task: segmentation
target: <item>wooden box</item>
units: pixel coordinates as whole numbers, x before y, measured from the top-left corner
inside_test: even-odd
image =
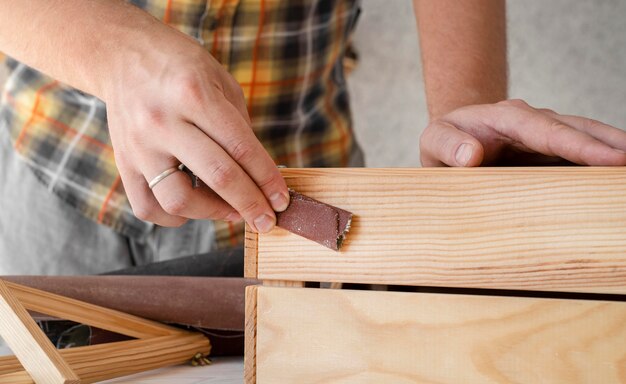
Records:
[[[550,168],[404,169],[283,169],[289,188],[355,213],[350,234],[339,253],[277,228],[266,236],[246,232],[246,276],[261,279],[265,284],[247,289],[245,382],[251,383],[626,383],[626,168]],[[311,288],[319,282],[371,284],[409,292]]]

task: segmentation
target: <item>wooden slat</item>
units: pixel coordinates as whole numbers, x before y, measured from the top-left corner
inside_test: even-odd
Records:
[[[435,383],[442,384],[529,383],[626,383],[626,302],[614,302],[413,293],[259,287],[257,293],[257,313],[256,376],[258,384],[275,383]]]
[[[8,356],[0,356],[0,377],[9,373],[13,373],[14,372],[23,370],[23,368],[15,356],[10,355]]]
[[[272,280],[265,280],[262,282],[264,286],[285,287],[296,287],[301,288],[305,287],[305,282],[297,281]]]
[[[139,338],[177,334],[181,332],[179,329],[124,313],[51,293],[5,281],[3,282],[26,309],[68,320],[93,326],[132,337]]]
[[[172,365],[188,362],[198,352],[205,354],[209,353],[211,349],[210,341],[200,333],[181,333],[180,334],[119,342],[60,350],[60,354],[67,362],[81,379],[81,383],[90,383],[105,380]],[[0,384],[30,384],[34,382],[26,372],[21,370],[0,376]],[[19,364],[13,356],[0,357],[0,367],[19,367]]]
[[[626,293],[626,168],[578,167],[557,168],[389,169],[281,169],[290,188],[327,203],[352,211],[355,215],[350,232],[340,253],[279,229],[258,236],[258,279],[463,287],[585,292]]]
[[[256,323],[257,319],[256,315],[257,295],[257,286],[247,286],[245,293],[246,302],[245,315],[245,340],[244,363],[244,384],[256,384]]]
[[[34,381],[40,384],[60,384],[79,383],[78,377],[61,357],[50,341],[21,304],[13,295],[11,291],[4,282],[0,279],[0,333],[7,344],[15,354]]]
[[[249,278],[257,278],[257,257],[258,233],[251,230],[250,226],[246,222],[245,228],[246,232],[245,233],[244,260],[244,277]]]
[[[0,375],[0,384],[31,384],[35,383],[25,371],[16,371],[18,372],[9,373]]]

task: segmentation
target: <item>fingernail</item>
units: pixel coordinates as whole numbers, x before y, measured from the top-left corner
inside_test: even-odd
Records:
[[[289,204],[289,196],[290,195],[277,192],[270,196],[270,202],[273,209],[277,212],[281,212],[285,210],[288,206]]]
[[[264,214],[254,219],[254,224],[258,232],[263,233],[269,232],[274,226],[274,220],[271,216]]]
[[[473,144],[463,143],[458,148],[455,154],[455,158],[457,162],[457,164],[461,166],[465,166],[469,161],[472,156],[473,152]]]
[[[241,220],[242,218],[242,216],[237,212],[231,212],[225,219],[226,221],[237,222]]]

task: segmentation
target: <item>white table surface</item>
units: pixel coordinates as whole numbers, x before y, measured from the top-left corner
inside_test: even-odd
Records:
[[[220,358],[212,358],[213,364],[206,366],[180,366],[168,367],[103,382],[108,384],[117,383],[148,384],[170,384],[174,383],[179,384],[239,384],[243,383],[243,357],[224,357]]]

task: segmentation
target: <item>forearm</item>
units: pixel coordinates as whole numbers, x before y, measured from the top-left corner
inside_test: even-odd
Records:
[[[506,26],[504,0],[414,0],[414,5],[418,28],[428,108],[431,119],[441,116],[464,105],[491,103],[506,99],[507,95]]]
[[[99,0],[9,0],[0,2],[0,50],[13,57],[63,82],[104,99],[104,84],[113,67],[122,65],[118,59],[125,56],[127,61],[133,52],[140,54],[140,47],[150,45],[148,31],[153,34],[155,27],[170,29],[145,12],[123,1]]]

